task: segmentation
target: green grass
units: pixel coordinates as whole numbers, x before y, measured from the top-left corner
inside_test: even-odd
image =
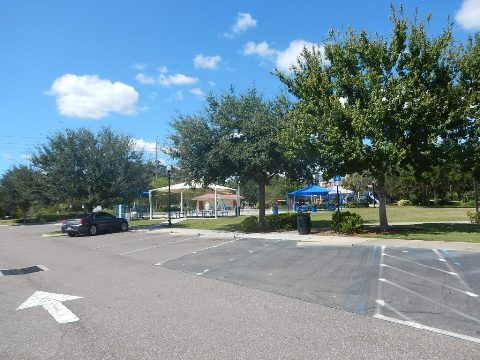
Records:
[[[2,219],[4,220],[0,220],[0,225],[11,225],[16,223],[19,219]]]
[[[140,226],[157,225],[162,223],[166,221],[166,219],[157,219],[149,220],[145,219],[143,220],[132,220],[129,222],[129,226]]]
[[[242,216],[238,217],[229,217],[213,219],[188,219],[173,225],[177,228],[197,229],[206,230],[234,231],[238,231],[239,225],[243,220],[246,216]]]
[[[387,216],[389,223],[400,222],[413,222],[462,221],[467,221],[469,220],[466,214],[467,211],[472,209],[453,207],[440,207],[436,208],[432,207],[408,206],[403,206],[389,205],[387,208]],[[379,222],[378,217],[378,207],[376,208],[350,208],[342,210],[357,213],[364,219],[366,223],[375,223]],[[321,211],[312,214],[312,220],[330,220],[333,212],[329,211]]]
[[[392,239],[417,240],[434,241],[463,242],[480,243],[480,225],[476,224],[434,224],[424,223],[426,224],[410,225],[398,225],[392,226],[390,230],[386,233],[380,233],[378,227],[367,227],[367,233],[361,234],[362,237],[370,237]]]

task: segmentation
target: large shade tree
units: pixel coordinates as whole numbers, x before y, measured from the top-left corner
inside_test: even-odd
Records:
[[[462,159],[461,163],[465,172],[472,173],[473,179],[476,211],[479,212],[478,197],[478,184],[480,180],[480,35],[478,32],[474,38],[469,38],[465,53],[460,60],[461,78],[460,84],[465,92],[464,96],[466,103],[464,117],[464,127],[463,140],[460,144],[462,149]]]
[[[265,188],[274,177],[280,174],[287,175],[291,178],[307,177],[310,173],[308,160],[303,158],[293,159],[287,158],[280,144],[278,135],[285,124],[285,116],[291,105],[283,95],[273,100],[266,100],[253,88],[238,96],[233,89],[219,96],[209,95],[204,111],[194,115],[179,115],[172,120],[174,134],[170,137],[173,143],[171,155],[178,160],[178,165],[185,175],[186,180],[197,181],[207,184],[226,181],[233,178],[243,183],[249,180],[254,181],[258,187],[259,222],[264,225],[265,209]]]
[[[71,202],[85,204],[88,210],[97,205],[108,206],[113,204],[127,202],[141,190],[146,189],[149,181],[153,174],[153,167],[146,164],[143,159],[143,154],[135,149],[135,142],[131,137],[116,133],[109,128],[104,128],[96,134],[87,129],[69,129],[56,133],[48,138],[47,142],[37,148],[31,159],[33,165],[45,175],[45,182],[43,186],[46,195],[53,203],[64,202]]]
[[[368,171],[376,180],[376,187],[379,197],[379,216],[381,229],[385,231],[388,227],[386,208],[385,174],[409,163],[414,169],[424,169],[429,166],[436,151],[452,134],[458,126],[456,112],[459,106],[455,60],[458,54],[451,35],[451,27],[447,26],[439,35],[431,37],[427,35],[424,22],[417,19],[411,21],[404,17],[401,8],[399,14],[392,10],[391,20],[392,30],[389,38],[351,29],[339,35],[332,32],[322,48],[305,49],[291,74],[277,73],[278,77],[298,100],[291,114],[291,119],[283,139],[293,157],[307,152],[328,175]]]
[[[42,185],[43,175],[39,172],[25,165],[15,166],[12,169],[8,170],[0,180],[0,206],[12,213],[19,208],[22,213],[23,218],[25,222],[29,210],[34,204],[41,203],[43,199],[42,193]]]

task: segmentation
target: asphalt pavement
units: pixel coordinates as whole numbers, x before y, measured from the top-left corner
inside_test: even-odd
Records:
[[[0,359],[335,359],[478,359],[480,354],[480,270],[480,253],[426,246],[416,242],[416,247],[392,246],[381,243],[360,244],[353,239],[316,241],[310,237],[302,241],[284,234],[273,234],[263,237],[211,232],[157,230],[75,237],[41,237],[55,225],[0,227]],[[3,274],[3,270],[30,269],[24,273],[17,271]]]

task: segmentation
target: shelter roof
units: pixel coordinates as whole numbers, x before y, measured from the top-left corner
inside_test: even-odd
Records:
[[[215,194],[213,193],[208,193],[192,198],[191,200],[203,201],[204,200],[210,200],[215,198]],[[217,197],[220,197],[227,200],[236,200],[237,198],[237,196],[234,194],[217,193]],[[244,198],[241,196],[239,196],[240,200]]]
[[[290,192],[289,195],[303,196],[318,195],[327,195],[331,190],[331,189],[320,187],[322,186],[315,185],[311,185],[313,186],[308,186],[304,188]]]
[[[206,187],[199,183],[177,183],[179,184],[174,184],[170,186],[170,192],[173,193],[179,193],[187,191],[191,191],[195,190],[208,188],[214,190],[216,187],[217,191],[236,191],[236,189],[231,188],[215,184],[211,184]],[[168,186],[167,186],[158,188],[154,189],[152,189],[149,191],[168,192]]]

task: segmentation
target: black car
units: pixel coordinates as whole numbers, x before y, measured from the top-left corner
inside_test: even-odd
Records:
[[[94,236],[99,232],[118,231],[128,231],[128,222],[122,218],[118,218],[113,215],[106,212],[95,212],[83,215],[76,219],[68,219],[63,221],[62,228],[62,232],[68,234],[68,236],[72,236],[80,234],[88,234]]]

